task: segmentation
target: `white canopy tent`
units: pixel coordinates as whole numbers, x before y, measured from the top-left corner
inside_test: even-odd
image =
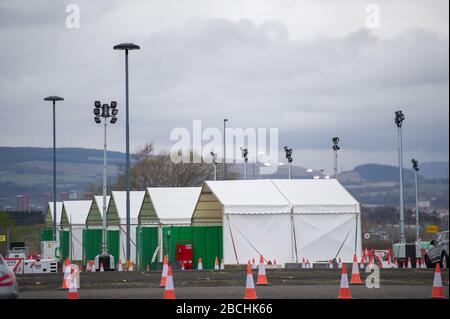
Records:
[[[222,205],[223,245],[223,257],[226,264],[246,263],[248,259],[257,258],[260,253],[271,259],[275,259],[280,262],[287,262],[292,261],[293,238],[291,232],[290,204],[281,194],[270,180],[237,180],[233,181],[210,181],[204,182]]]
[[[157,216],[161,225],[185,225],[189,226],[191,223],[192,216],[201,191],[201,187],[149,187],[147,190],[153,204]]]
[[[70,244],[69,247],[72,260],[78,261],[82,261],[83,242],[82,244],[83,236],[83,230],[86,225],[86,220],[90,210],[92,204],[92,200],[78,200],[74,201],[64,201],[62,210],[61,219],[61,228],[68,228],[64,230],[71,230]]]
[[[280,264],[299,261],[303,257],[315,262],[334,258],[340,256],[343,261],[351,261],[354,253],[361,255],[360,205],[344,188],[337,180],[265,180],[207,181],[204,185],[192,219],[192,225],[223,224],[223,247],[224,263],[229,264],[244,263],[260,254],[271,260],[275,259]]]
[[[145,191],[130,191],[130,259],[136,264],[136,228],[138,224],[138,219],[144,199],[145,195]],[[112,191],[112,197],[116,207],[119,220],[120,240],[120,260],[126,261],[126,191]]]
[[[354,254],[361,255],[361,230],[360,205],[336,179],[322,179],[316,180],[302,179],[294,180],[272,180],[276,186],[292,205],[293,221],[295,233],[297,254],[299,258],[304,257],[314,261],[325,261],[340,256],[344,262],[351,262]]]

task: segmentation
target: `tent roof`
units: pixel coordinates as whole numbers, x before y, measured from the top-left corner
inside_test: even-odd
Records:
[[[200,187],[149,187],[147,189],[156,212],[161,224],[190,224],[193,213],[202,188]]]
[[[61,217],[63,204],[62,202],[56,202],[56,224],[59,225],[60,225],[61,221]],[[53,216],[54,212],[53,213],[54,203],[52,202],[48,202],[49,208],[48,206],[48,211],[50,218],[49,220],[52,224],[53,220]]]
[[[94,196],[95,202],[101,214],[103,213],[103,196],[101,195],[99,196]],[[108,210],[110,202],[111,196],[106,196],[106,209]]]
[[[92,200],[78,200],[74,201],[63,201],[63,211],[61,220],[61,224],[83,225],[83,227],[86,223],[86,220],[92,204]]]
[[[293,179],[289,180],[285,179],[280,179],[276,180],[272,180],[274,184],[292,205],[294,213],[359,213],[359,204],[336,179]]]
[[[137,219],[139,215],[143,202],[145,195],[145,191],[130,191],[130,219]],[[112,196],[116,206],[117,212],[119,219],[124,220],[126,219],[126,191],[113,191]]]
[[[262,179],[260,180],[239,180],[217,181],[205,181],[206,184],[222,205],[226,214],[266,214],[289,213],[291,205],[276,187],[272,181],[268,179]]]

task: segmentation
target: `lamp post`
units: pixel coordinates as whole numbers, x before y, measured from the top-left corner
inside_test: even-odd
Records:
[[[403,245],[405,243],[404,222],[404,203],[403,180],[403,160],[402,137],[402,124],[405,119],[404,113],[400,110],[395,112],[395,122],[397,127],[398,137],[398,151],[399,173],[400,197],[400,241]]]
[[[337,179],[338,177],[338,167],[337,163],[338,157],[338,151],[340,148],[339,144],[338,146],[339,141],[339,137],[333,137],[332,140],[333,144],[332,148],[334,153],[333,162],[333,170],[334,178]]]
[[[109,104],[104,104],[102,105],[100,101],[95,101],[94,106],[95,104],[94,112],[95,116],[94,119],[97,124],[100,124],[103,117],[104,127],[104,148],[103,171],[103,207],[102,214],[103,218],[102,227],[102,255],[108,255],[107,242],[107,211],[106,207],[107,185],[107,121],[110,117],[110,123],[114,125],[117,121],[116,116],[118,112],[117,108],[117,102],[113,101]]]
[[[244,159],[244,177],[246,181],[247,179],[247,171],[248,155],[248,150],[247,148],[243,148],[241,147],[242,156]]]
[[[224,175],[223,179],[226,180],[227,178],[226,160],[226,124],[228,121],[228,119],[224,119],[223,122],[224,122],[223,139],[223,155],[224,171]]]
[[[289,173],[289,179],[291,179],[292,175],[292,160],[293,162],[292,153],[292,148],[288,148],[286,145],[284,148],[284,152],[285,150],[287,161],[288,159],[289,167],[288,171]]]
[[[56,220],[57,216],[56,211],[56,200],[57,202],[56,195],[56,130],[55,109],[56,101],[62,101],[65,99],[64,98],[57,96],[49,96],[45,98],[44,97],[44,101],[52,101],[53,111],[53,240],[55,241],[57,240],[56,235]]]
[[[128,50],[138,50],[141,48],[137,45],[132,43],[122,43],[113,47],[114,50],[125,50],[125,84],[126,106],[126,168],[125,172],[126,186],[126,242],[126,255],[127,261],[130,261],[130,163],[129,140],[129,102],[128,69]]]
[[[419,204],[418,185],[418,173],[419,169],[418,165],[419,163],[417,160],[413,159],[411,161],[415,176],[415,187],[416,207],[416,241],[419,241],[420,237],[419,218]]]
[[[217,154],[213,152],[210,152],[210,153],[212,157],[213,166],[214,170],[214,181],[218,180],[217,179]]]

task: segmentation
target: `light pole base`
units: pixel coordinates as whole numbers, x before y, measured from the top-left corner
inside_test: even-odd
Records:
[[[104,272],[105,271],[114,271],[115,269],[115,265],[114,256],[110,254],[106,253],[108,254],[101,254],[96,256],[95,259],[95,265],[96,271],[100,271],[101,265],[103,265]]]

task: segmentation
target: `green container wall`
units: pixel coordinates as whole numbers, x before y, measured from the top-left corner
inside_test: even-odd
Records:
[[[51,229],[42,229],[40,233],[40,241],[52,241],[53,239],[53,230]]]
[[[66,260],[64,259],[69,258],[69,231],[60,231],[60,251],[61,261]]]
[[[136,234],[136,241],[139,243],[138,248],[139,246],[140,264],[141,270],[145,270],[148,264],[151,270],[157,270],[158,257],[153,264],[151,261],[155,250],[158,245],[158,227],[141,227],[139,231]]]
[[[101,229],[83,229],[83,237],[82,241],[83,249],[83,265],[86,266],[87,262],[96,258],[94,257],[101,253],[102,231]]]
[[[213,269],[216,255],[220,261],[223,255],[222,226],[183,227],[170,226],[172,227],[164,227],[163,230],[164,254],[169,254],[169,262],[174,263],[176,259],[176,245],[189,243],[192,244],[193,254],[193,268],[197,268],[197,264],[198,258],[202,258],[203,269]],[[170,229],[170,237],[168,235]]]
[[[117,266],[119,259],[119,253],[120,249],[119,242],[120,244],[119,230],[108,230],[107,233],[108,251],[114,258],[114,262]]]

